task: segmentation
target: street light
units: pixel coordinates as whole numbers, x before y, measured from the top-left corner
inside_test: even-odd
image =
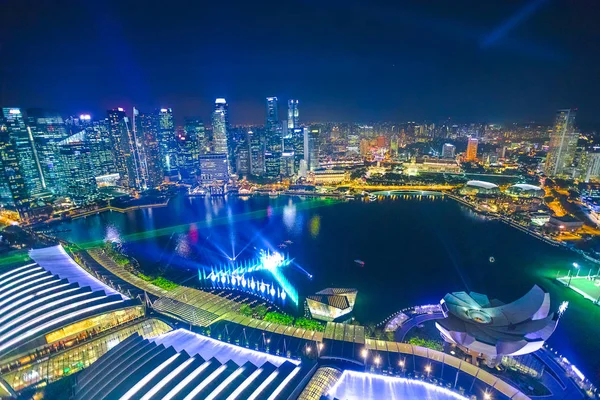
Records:
[[[569,278],[568,285],[566,286],[570,287],[572,277],[571,268],[569,270]],[[578,263],[574,262],[573,262],[572,266],[576,268],[579,274],[579,271],[580,267]]]

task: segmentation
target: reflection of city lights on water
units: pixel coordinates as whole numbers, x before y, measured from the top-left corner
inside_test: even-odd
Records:
[[[320,215],[316,215],[311,218],[309,222],[309,226],[310,232],[312,237],[315,238],[319,235],[320,229]]]
[[[191,251],[186,235],[179,235],[177,239],[177,243],[175,249],[176,253],[181,256],[185,256],[189,255],[190,251]]]
[[[283,211],[283,220],[284,224],[288,229],[288,230],[292,229],[295,223],[296,219],[296,205],[292,203],[294,202],[290,199],[288,205],[284,206]]]

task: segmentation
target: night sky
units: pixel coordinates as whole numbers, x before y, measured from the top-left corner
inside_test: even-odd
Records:
[[[110,1],[0,0],[0,106],[46,107],[69,113],[89,112],[101,118],[107,108],[136,106],[143,111],[165,106],[173,107],[177,120],[184,115],[200,115],[207,120],[215,97],[227,97],[232,123],[263,123],[265,96],[300,99],[303,121],[439,120],[451,117],[457,121],[503,122],[536,120],[550,123],[557,108],[579,107],[578,122],[583,129],[600,128],[600,3],[596,0],[472,1],[339,1],[335,0],[221,1]]]

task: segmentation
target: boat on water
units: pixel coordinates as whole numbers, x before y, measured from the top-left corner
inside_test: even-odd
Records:
[[[282,243],[288,244],[286,245],[289,245],[293,243],[291,240],[286,240]]]
[[[284,243],[282,243],[277,247],[282,248],[287,248],[287,245]]]
[[[354,262],[358,264],[362,267],[365,265],[365,262],[359,259],[355,259]]]

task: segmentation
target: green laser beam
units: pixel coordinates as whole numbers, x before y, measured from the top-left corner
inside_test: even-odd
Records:
[[[123,240],[128,242],[148,239],[168,235],[175,233],[182,233],[187,231],[190,225],[196,224],[198,228],[209,228],[216,225],[223,225],[231,223],[247,221],[255,219],[260,219],[268,216],[268,209],[262,209],[249,212],[216,218],[211,220],[202,220],[178,225],[139,232],[129,234],[122,237]],[[296,204],[296,208],[299,210],[313,209],[337,204],[341,202],[340,200],[330,199],[316,199],[303,201]],[[78,245],[82,250],[100,247],[104,243],[104,239],[100,239],[84,243]],[[271,207],[271,212],[275,215],[281,215],[286,206]]]

